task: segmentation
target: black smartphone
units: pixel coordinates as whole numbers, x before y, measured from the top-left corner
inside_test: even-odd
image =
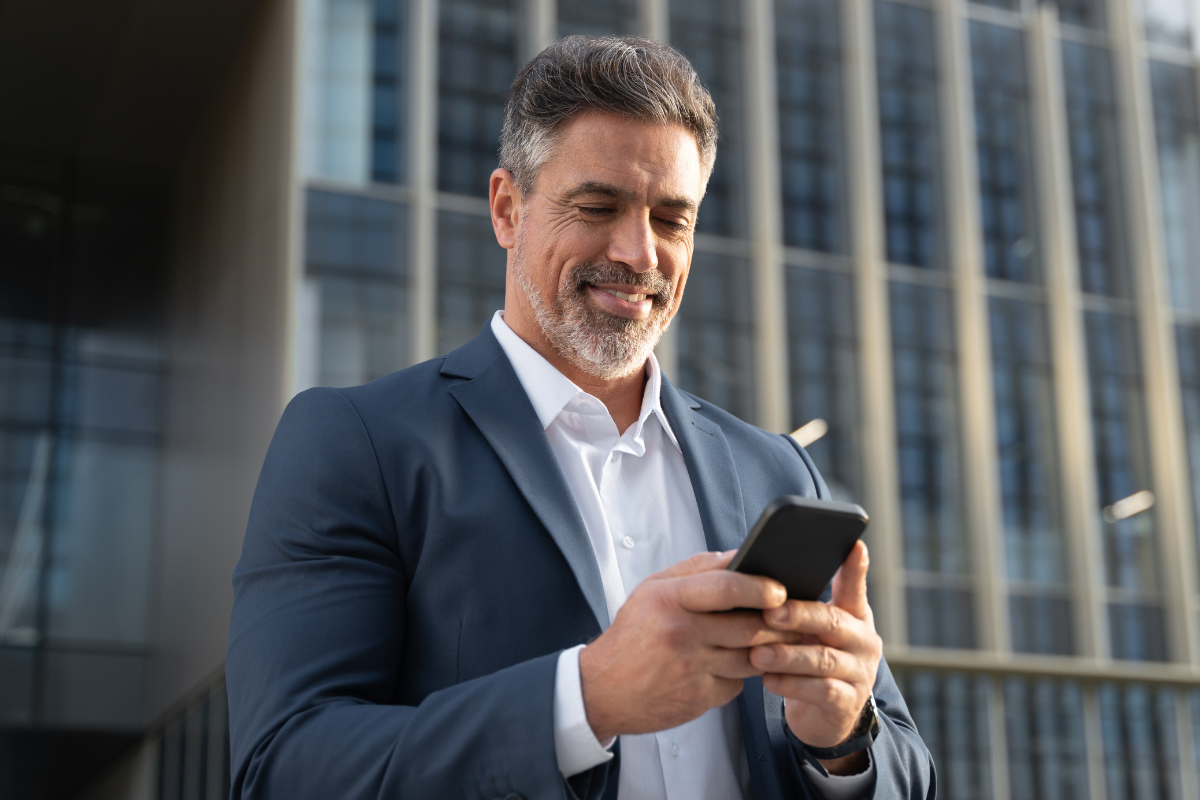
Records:
[[[727,569],[773,578],[784,585],[790,599],[816,601],[866,529],[868,514],[857,504],[827,501],[785,495],[772,502],[762,514]]]

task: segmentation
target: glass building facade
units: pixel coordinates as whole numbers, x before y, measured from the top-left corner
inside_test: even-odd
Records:
[[[503,305],[507,254],[495,243],[486,199],[507,90],[520,65],[562,35],[632,34],[671,43],[691,59],[720,112],[720,154],[701,210],[687,295],[658,355],[673,383],[758,426],[803,438],[836,498],[861,503],[871,514],[871,597],[888,658],[938,766],[940,797],[1000,800],[1200,798],[1200,95],[1195,4],[1180,0],[303,0],[299,40],[297,186],[294,358],[285,392],[365,382],[461,346]],[[0,727],[90,725],[140,731],[151,564],[159,508],[164,389],[161,186],[130,187],[76,166],[0,165],[0,258],[7,267],[0,282]],[[223,797],[228,782],[223,691],[219,677],[155,727],[159,798]]]
[[[659,354],[672,381],[757,425],[787,431],[821,419],[824,434],[807,446],[837,497],[863,503],[874,515],[872,589],[889,657],[939,768],[941,796],[956,798],[1196,797],[1200,696],[1171,671],[1197,662],[1200,457],[1200,130],[1189,4],[1183,2],[834,0],[536,2],[530,4],[421,0],[438,6],[436,74],[420,75],[420,55],[395,68],[398,39],[360,84],[392,98],[406,95],[394,76],[437,82],[436,109],[413,104],[392,138],[437,122],[436,153],[408,145],[409,176],[425,161],[438,164],[423,186],[404,180],[404,165],[378,166],[382,115],[364,109],[360,144],[335,139],[335,128],[308,150],[374,150],[370,179],[347,183],[331,172],[308,171],[306,267],[309,317],[320,333],[299,373],[323,384],[353,383],[446,351],[468,340],[503,301],[505,259],[487,224],[486,177],[495,165],[502,96],[518,65],[557,35],[635,34],[667,41],[689,56],[716,101],[721,120],[720,156],[701,211],[688,294]],[[773,121],[778,195],[763,195],[747,159],[765,121]],[[766,269],[779,275],[786,321],[781,342],[757,317]],[[361,48],[390,35],[395,8],[364,4]],[[748,89],[755,41],[773,42],[769,93]],[[1155,506],[1123,518],[1113,504],[1147,490]],[[750,216],[775,214],[775,246],[764,248]],[[787,381],[772,381],[762,353],[783,353]],[[310,97],[337,91],[329,74],[309,72]],[[990,441],[968,430],[983,408]],[[1175,474],[1163,431],[1178,431]],[[1145,178],[1155,196],[1142,198],[1130,185]],[[953,229],[963,218],[977,224],[966,235]],[[1167,553],[1190,553],[1184,565],[1170,563]],[[1169,427],[1151,421],[1166,410]]]

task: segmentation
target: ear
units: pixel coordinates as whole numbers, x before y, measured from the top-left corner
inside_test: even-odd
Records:
[[[502,168],[496,168],[490,176],[489,199],[492,224],[497,241],[504,249],[513,249],[516,245],[516,235],[521,209],[521,193],[511,172]]]

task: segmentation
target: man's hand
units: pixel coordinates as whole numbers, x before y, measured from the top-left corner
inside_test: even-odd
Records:
[[[763,678],[764,688],[787,699],[785,715],[789,728],[799,740],[817,747],[831,747],[849,738],[871,693],[882,654],[882,641],[875,629],[872,611],[867,600],[866,579],[869,563],[867,547],[860,540],[839,569],[833,581],[831,603],[791,601],[763,612],[764,619],[775,630],[804,635],[799,644],[779,643],[756,646],[751,652],[751,664],[766,673]],[[846,774],[865,766],[865,757],[861,753],[831,762],[822,762],[830,772]]]
[[[741,692],[744,678],[763,674],[763,670],[750,664],[749,647],[801,641],[801,635],[785,628],[774,629],[764,621],[762,611],[735,611],[731,609],[777,609],[786,601],[786,589],[776,581],[726,570],[735,552],[701,553],[647,578],[631,593],[610,627],[579,654],[583,696],[588,721],[598,740],[605,741],[617,735],[654,732],[674,727],[696,718],[709,709],[727,704]]]

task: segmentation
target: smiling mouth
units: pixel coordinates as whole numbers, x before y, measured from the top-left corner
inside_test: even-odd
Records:
[[[617,298],[627,302],[641,302],[651,295],[645,294],[628,294],[612,289],[600,289],[603,291]]]

